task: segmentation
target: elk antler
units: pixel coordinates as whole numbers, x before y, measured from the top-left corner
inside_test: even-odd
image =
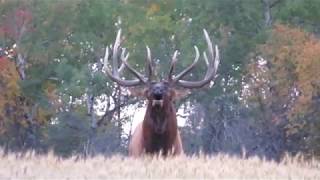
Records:
[[[130,53],[126,53],[126,49],[125,48],[121,48],[121,29],[118,31],[114,45],[113,44],[112,61],[112,70],[110,70],[108,66],[109,58],[109,47],[107,47],[106,48],[104,60],[104,68],[106,73],[111,79],[112,80],[118,83],[119,85],[124,86],[135,86],[145,84],[151,81],[152,70],[151,59],[151,54],[150,50],[147,45],[147,57],[148,71],[147,73],[148,77],[146,77],[129,65],[127,61]],[[120,75],[122,71],[123,71],[125,67],[136,77],[136,79],[130,80],[126,80],[121,78]],[[120,56],[121,63],[122,61],[120,68],[118,63],[119,61],[119,56]],[[121,51],[121,55],[119,55],[119,48]],[[111,49],[112,47],[112,46],[110,46]]]
[[[205,60],[208,67],[207,71],[203,80],[197,81],[192,81],[182,80],[183,76],[184,77],[194,68],[198,61],[200,56],[199,53],[197,46],[194,46],[194,47],[196,54],[195,58],[192,64],[191,64],[185,69],[177,75],[173,77],[173,72],[177,59],[178,51],[175,51],[174,55],[172,56],[171,65],[169,70],[169,74],[168,78],[169,82],[185,88],[200,88],[204,86],[214,79],[216,76],[216,74],[220,60],[218,46],[215,46],[215,50],[213,50],[213,48],[212,43],[206,30],[204,29],[203,28],[204,35],[207,43],[210,61],[205,51],[203,52],[203,56]]]

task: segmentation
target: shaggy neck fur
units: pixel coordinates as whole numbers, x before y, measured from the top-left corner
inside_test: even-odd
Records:
[[[148,103],[145,117],[143,123],[143,138],[144,136],[143,142],[145,149],[146,153],[157,153],[161,152],[165,155],[171,150],[175,140],[177,133],[177,127],[176,112],[173,103],[164,99],[163,106],[159,105],[152,105],[151,101]]]

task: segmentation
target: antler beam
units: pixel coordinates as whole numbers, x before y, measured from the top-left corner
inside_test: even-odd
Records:
[[[205,60],[208,67],[204,79],[199,81],[192,81],[182,80],[182,78],[186,76],[195,66],[197,63],[199,59],[199,51],[196,45],[194,47],[196,54],[195,58],[192,64],[191,64],[179,74],[173,77],[172,76],[173,70],[177,60],[176,56],[177,52],[178,51],[175,52],[171,62],[171,67],[169,73],[169,83],[170,81],[173,83],[179,86],[186,88],[200,88],[204,86],[209,83],[213,80],[215,79],[218,66],[220,61],[218,45],[217,47],[216,45],[214,50],[213,46],[208,34],[206,30],[204,29],[203,28],[204,35],[207,43],[209,56],[209,61],[208,58],[207,54],[204,50],[203,55],[203,56]]]
[[[148,69],[148,77],[146,77],[132,67],[131,67],[127,61],[129,57],[129,51],[127,54],[125,48],[121,48],[121,29],[119,29],[117,34],[115,42],[113,46],[112,57],[112,69],[109,69],[108,65],[109,63],[109,47],[106,47],[105,55],[104,60],[104,68],[106,73],[110,78],[112,80],[118,83],[119,85],[124,86],[130,87],[131,86],[136,86],[140,85],[145,84],[150,81],[152,72],[151,57],[151,53],[149,48],[147,46],[147,63],[149,68]],[[136,79],[130,80],[126,80],[121,78],[120,75],[122,71],[123,71],[125,67],[136,77]],[[121,61],[121,65],[119,68],[119,55]],[[119,54],[119,49],[121,52],[120,56]]]

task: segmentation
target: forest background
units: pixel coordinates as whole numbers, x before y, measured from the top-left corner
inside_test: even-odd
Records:
[[[202,51],[206,49],[202,31],[203,27],[208,31],[213,42],[220,46],[221,62],[214,87],[200,90],[177,102],[178,116],[186,121],[180,128],[183,144],[187,154],[196,154],[200,152],[211,154],[223,152],[234,155],[258,156],[277,160],[287,153],[293,154],[302,153],[307,156],[320,156],[320,150],[320,0],[314,0],[173,0],[72,0],[68,1],[56,0],[0,0],[0,146],[6,152],[18,152],[32,150],[42,154],[52,149],[58,156],[83,155],[101,155],[127,154],[127,147],[131,132],[124,129],[132,126],[133,113],[145,105],[141,99],[129,96],[125,88],[117,87],[104,73],[102,60],[106,46],[114,42],[117,30],[121,28],[125,37],[124,45],[131,53],[129,62],[142,71],[146,54],[145,45],[149,46],[157,64],[159,75],[165,74],[174,50],[180,50],[178,71],[190,64],[194,57],[193,46],[198,45]],[[203,77],[205,66],[203,61],[188,78],[199,79]]]

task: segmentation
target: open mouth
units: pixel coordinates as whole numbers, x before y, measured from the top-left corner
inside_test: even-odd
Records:
[[[162,107],[163,107],[163,95],[160,93],[154,93],[153,95],[152,106],[154,106],[158,105]]]
[[[162,94],[154,94],[153,96],[155,100],[161,100],[162,98]]]
[[[159,105],[162,107],[163,107],[163,100],[162,99],[158,100],[157,99],[153,99],[152,102],[152,106]]]

